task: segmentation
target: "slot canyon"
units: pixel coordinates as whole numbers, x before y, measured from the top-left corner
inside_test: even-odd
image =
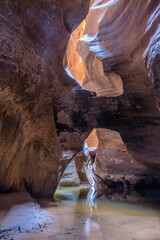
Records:
[[[83,240],[87,239],[94,240],[160,240],[160,234],[160,0],[4,0],[0,0],[0,239],[24,239]]]

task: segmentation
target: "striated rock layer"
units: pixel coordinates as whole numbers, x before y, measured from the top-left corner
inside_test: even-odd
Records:
[[[135,185],[142,180],[145,176],[150,175],[150,173],[149,169],[137,162],[128,152],[125,145],[122,140],[119,133],[117,132],[106,129],[96,129],[96,133],[98,140],[98,147],[96,152],[96,156],[94,164],[95,165],[95,169],[94,173],[104,179],[116,182],[120,181],[124,183],[128,182],[130,184]]]
[[[84,138],[82,129],[77,130],[68,126],[73,124],[69,112],[70,108],[75,110],[75,115],[79,116],[80,107],[92,94],[82,90],[80,86],[64,72],[62,61],[71,32],[76,28],[85,17],[87,13],[89,5],[89,1],[78,1],[76,5],[71,1],[45,1],[41,0],[23,1],[10,1],[2,0],[0,3],[0,113],[0,191],[8,191],[13,190],[17,191],[26,189],[34,195],[49,196],[53,194],[64,170],[69,161],[77,151],[82,148]],[[68,110],[65,109],[65,103],[68,107]],[[83,98],[82,103],[79,101]]]
[[[132,187],[137,188],[155,188],[159,186],[160,182],[160,175],[157,173],[137,162],[128,152],[126,147],[121,138],[119,133],[108,129],[102,129],[98,128],[92,132],[87,139],[84,144],[83,153],[78,154],[75,158],[78,164],[79,162],[78,169],[82,174],[84,172],[87,178],[91,185],[95,186],[97,190],[97,194],[101,194],[105,191],[116,191],[127,189],[128,192]]]
[[[76,50],[77,42],[83,35],[85,26],[85,19],[74,31],[71,35],[67,48],[67,65],[69,69],[70,72],[75,79],[81,84],[83,83],[83,80],[85,75],[85,71],[83,62],[81,58]]]
[[[106,113],[101,115],[100,120],[100,126],[118,131],[127,147],[129,154],[139,162],[152,169],[160,170],[160,117],[158,105],[159,105],[159,78],[160,80],[159,67],[160,31],[159,25],[160,19],[160,5],[159,1],[134,0],[125,1],[95,0],[86,19],[86,24],[83,37],[80,40],[77,47],[79,53],[82,57],[85,66],[87,83],[87,89],[93,89],[92,86],[99,86],[101,96],[107,96],[109,101],[115,94],[120,96],[112,99],[112,105],[114,101],[115,108],[111,115]],[[103,65],[104,74],[99,74],[99,68],[90,68],[90,56],[96,56],[97,61],[102,61]],[[116,85],[112,84],[112,79],[109,79],[109,86],[107,75],[112,72],[121,78],[123,82],[123,91],[117,94],[115,86],[120,86],[119,90],[122,89],[122,85],[119,85],[118,78],[113,78]],[[103,75],[105,75],[106,80],[101,81]],[[88,48],[88,52],[83,50]],[[96,79],[94,76],[97,74]]]

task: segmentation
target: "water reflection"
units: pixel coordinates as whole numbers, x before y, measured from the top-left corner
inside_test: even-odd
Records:
[[[130,192],[126,191],[127,192],[114,189],[108,189],[101,197],[97,197],[97,193],[92,186],[87,195],[86,199],[82,198],[80,192],[76,201],[60,201],[60,208],[63,209],[63,215],[64,213],[64,208],[67,211],[72,209],[71,217],[72,221],[72,225],[70,225],[70,229],[72,229],[70,238],[65,239],[72,239],[107,240],[105,239],[113,240],[117,240],[121,239],[126,240],[130,239],[139,240],[160,240],[160,210],[159,206],[160,202],[159,194],[159,190],[156,189],[154,193],[151,191],[151,196],[149,197],[149,192],[145,194],[144,189],[141,193],[137,191],[131,189]],[[71,222],[68,218],[68,223],[71,223]]]
[[[95,200],[97,196],[97,194],[96,190],[94,186],[92,186],[89,191],[87,195],[86,201],[86,205],[90,208],[91,213],[92,212],[92,208],[95,207]]]
[[[100,220],[98,216],[97,206],[97,202],[96,199],[97,195],[96,188],[93,186],[92,186],[89,191],[87,195],[85,206],[89,208],[89,216],[86,220],[84,227],[84,231],[88,239],[102,239],[102,233],[100,227]]]

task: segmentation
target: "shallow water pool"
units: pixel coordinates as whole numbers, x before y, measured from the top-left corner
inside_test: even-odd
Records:
[[[61,240],[86,240],[84,239],[94,240],[160,240],[160,216],[159,201],[153,203],[144,196],[134,195],[138,193],[135,193],[128,195],[116,193],[108,196],[104,195],[99,198],[94,199],[94,191],[92,188],[85,198],[86,187],[85,191],[80,191],[83,189],[77,188],[60,189],[59,190],[58,196],[56,201],[49,199],[38,200],[40,206],[36,203],[28,205],[28,210],[26,207],[28,203],[26,200],[23,207],[20,201],[17,205],[15,201],[15,205],[0,212],[1,220],[1,226],[12,216],[12,221],[7,221],[11,224],[10,229],[15,227],[15,231],[9,232],[6,239],[23,239],[30,240],[34,239]],[[14,220],[13,218],[18,219],[19,216],[16,214],[20,214],[19,223],[16,219],[16,227],[14,224]],[[27,225],[27,220],[29,228],[27,230],[23,228],[23,224]],[[18,231],[18,226],[20,226],[21,231]],[[32,222],[34,222],[34,225],[32,229]],[[18,207],[22,209],[18,211]]]

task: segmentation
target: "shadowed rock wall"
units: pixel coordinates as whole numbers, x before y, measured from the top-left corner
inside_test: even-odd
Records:
[[[57,116],[55,111],[63,103],[68,102],[69,108],[73,103],[77,108],[77,115],[79,110],[79,104],[76,100],[76,90],[72,92],[73,88],[82,92],[78,84],[72,79],[67,76],[62,65],[62,61],[71,32],[76,28],[85,17],[87,13],[89,5],[89,1],[78,1],[76,5],[71,1],[33,1],[6,1],[4,0],[0,2],[0,109],[0,191],[8,191],[12,190],[19,191],[25,189],[35,195],[48,196],[53,194],[57,186],[59,180],[68,162],[83,144],[83,135],[80,131],[76,132],[71,129],[67,135],[63,126],[69,119],[63,109]],[[54,117],[58,122],[62,115],[64,116],[63,121],[59,127],[59,133],[57,130]],[[91,93],[85,93],[86,99]],[[64,133],[60,134],[62,128]]]
[[[113,118],[107,114],[101,115],[100,126],[106,127],[108,123],[109,128],[119,132],[130,154],[139,162],[151,168],[160,169],[160,150],[159,146],[160,140],[160,122],[158,105],[159,105],[159,67],[160,31],[159,27],[160,15],[160,5],[159,1],[131,1],[123,1],[95,0],[86,19],[86,24],[83,37],[79,40],[78,47],[78,51],[84,62],[86,73],[86,77],[87,88],[93,90],[93,86],[101,86],[101,95],[109,97],[114,96],[114,90],[116,89],[112,83],[112,79],[107,79],[108,73],[112,72],[120,76],[123,82],[123,95],[112,99],[112,104],[115,103],[115,110]],[[96,55],[97,59],[103,63],[103,70],[105,74],[100,74],[99,73],[99,68],[91,68],[89,64],[92,60],[90,56]],[[120,86],[118,78],[114,78],[115,85]],[[103,82],[100,81],[102,75],[106,76],[106,80],[103,76]],[[97,73],[97,77],[94,79],[95,73]],[[115,126],[109,126],[111,122]]]

